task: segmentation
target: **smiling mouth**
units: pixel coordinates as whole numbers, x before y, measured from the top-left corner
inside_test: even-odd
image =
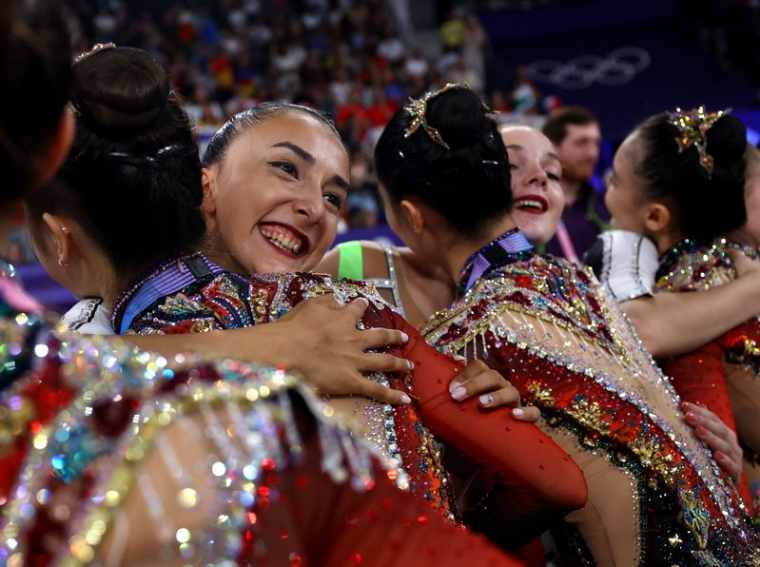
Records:
[[[544,198],[537,196],[529,196],[518,199],[514,203],[514,208],[533,214],[541,214],[547,211],[548,207],[548,203]]]
[[[271,244],[287,253],[298,256],[306,252],[308,245],[308,239],[304,236],[289,228],[281,225],[268,224],[259,226],[259,231]]]

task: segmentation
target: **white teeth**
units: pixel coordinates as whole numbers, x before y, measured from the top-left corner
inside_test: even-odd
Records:
[[[535,209],[543,210],[544,208],[542,203],[534,200],[524,199],[525,200],[520,200],[515,203],[515,206],[522,207],[537,208]]]
[[[302,246],[301,242],[296,238],[294,241],[290,236],[279,231],[275,231],[265,227],[261,227],[261,234],[268,239],[279,248],[296,254],[301,250]]]

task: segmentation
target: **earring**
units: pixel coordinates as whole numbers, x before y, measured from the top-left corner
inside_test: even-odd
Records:
[[[68,262],[64,263],[61,259],[58,259],[58,265],[62,267],[64,267],[68,265]]]
[[[69,229],[67,227],[63,226],[61,228],[61,232],[65,235],[69,234]]]

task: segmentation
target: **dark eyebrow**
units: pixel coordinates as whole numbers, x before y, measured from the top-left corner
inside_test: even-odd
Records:
[[[276,143],[271,147],[283,147],[289,149],[297,155],[302,159],[310,164],[315,162],[315,158],[309,153],[305,150],[299,146],[293,143],[285,141],[285,142]]]
[[[341,176],[339,175],[335,175],[331,180],[334,184],[343,189],[347,191],[348,191],[350,186],[348,181]]]
[[[283,147],[291,150],[302,159],[311,164],[315,163],[315,158],[309,153],[298,145],[285,141],[273,145],[272,147]],[[347,192],[350,186],[348,181],[339,175],[335,175],[330,181]]]

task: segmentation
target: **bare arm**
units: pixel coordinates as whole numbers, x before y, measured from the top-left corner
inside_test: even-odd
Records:
[[[367,350],[403,344],[408,338],[400,331],[385,329],[358,330],[355,325],[368,306],[366,299],[359,299],[344,307],[330,297],[305,300],[278,322],[241,329],[178,335],[127,335],[123,337],[143,349],[158,352],[168,356],[186,352],[193,352],[252,361],[271,366],[279,365],[300,373],[321,392],[332,394],[358,394],[393,404],[410,403],[409,398],[402,392],[388,388],[364,378],[362,372],[390,372],[407,370],[409,364],[405,359],[382,353],[366,353]]]
[[[621,303],[647,349],[657,359],[686,353],[718,337],[760,311],[760,262],[750,260],[742,254],[731,255],[740,277],[734,282],[702,292],[680,293],[663,293],[650,297],[641,297]]]

